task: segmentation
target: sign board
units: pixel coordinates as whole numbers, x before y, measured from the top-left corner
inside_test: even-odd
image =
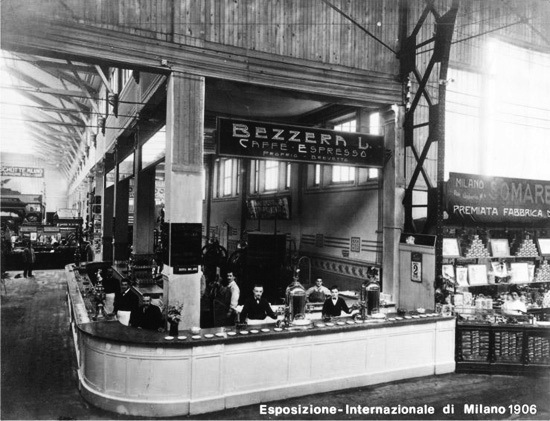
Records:
[[[416,282],[422,282],[422,253],[415,252],[411,252],[411,281]]]
[[[27,167],[11,166],[1,165],[1,177],[22,177],[43,178],[44,176],[44,168]]]
[[[217,123],[217,155],[230,157],[305,162],[310,163],[337,164],[350,166],[383,167],[385,153],[383,136],[348,132],[343,132],[325,129],[241,120],[218,118]]]
[[[260,220],[270,219],[287,220],[291,219],[290,196],[285,196],[283,197],[269,197],[265,198],[261,197],[247,200],[248,214],[248,219],[262,219]]]
[[[550,181],[544,181],[499,177],[495,177],[458,173],[450,173],[446,194],[447,210],[449,217],[449,222],[474,225],[486,223],[493,224],[509,223],[528,224],[532,226],[550,226]]]
[[[161,233],[163,248],[162,258],[164,264],[173,267],[174,273],[178,274],[185,273],[198,273],[198,267],[201,263],[202,257],[201,251],[202,245],[202,223],[163,223],[161,227]]]

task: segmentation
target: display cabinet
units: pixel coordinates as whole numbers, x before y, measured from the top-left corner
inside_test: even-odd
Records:
[[[456,331],[456,372],[497,373],[507,374],[518,373],[528,373],[532,375],[550,375],[550,322],[533,322],[533,318],[527,317],[523,320],[518,320],[514,323],[496,321],[492,323],[478,320],[469,321],[458,319]]]
[[[461,231],[457,230],[454,238],[444,238],[442,274],[454,287],[454,293],[487,297],[492,297],[497,305],[511,285],[517,285],[523,293],[527,305],[535,308],[541,306],[543,294],[550,288],[550,265],[547,259],[550,255],[550,251],[546,245],[548,239],[535,232],[535,238],[524,230]]]

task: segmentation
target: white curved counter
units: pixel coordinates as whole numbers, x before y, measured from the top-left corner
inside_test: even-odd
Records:
[[[163,417],[201,413],[286,398],[454,371],[455,319],[432,316],[365,324],[348,323],[341,325],[314,327],[306,329],[275,331],[273,325],[249,327],[247,334],[236,333],[233,337],[219,329],[203,329],[199,339],[193,339],[190,331],[180,332],[185,339],[165,339],[166,334],[125,327],[114,321],[91,322],[82,311],[82,299],[73,273],[67,269],[69,304],[78,362],[81,394],[92,404],[117,413],[144,416]]]

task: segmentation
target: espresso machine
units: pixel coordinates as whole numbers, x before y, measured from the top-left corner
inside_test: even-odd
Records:
[[[302,284],[299,281],[299,269],[297,269],[293,278],[293,282],[287,287],[285,297],[285,315],[284,324],[287,326],[310,326],[312,321],[306,318],[306,291]]]
[[[361,317],[364,321],[368,317],[380,313],[380,286],[378,282],[374,279],[367,279],[361,286],[359,304]]]

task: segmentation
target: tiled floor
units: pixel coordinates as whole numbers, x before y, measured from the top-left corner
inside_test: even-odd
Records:
[[[6,290],[2,289],[1,308],[1,419],[52,419],[57,420],[136,419],[108,412],[93,407],[83,400],[78,391],[76,359],[69,329],[63,271],[55,270],[35,271],[35,279],[16,278],[13,271],[5,282]],[[268,403],[271,408],[297,407],[317,409],[331,405],[344,411],[329,416],[314,414],[285,415],[277,416],[260,413],[260,404],[192,417],[181,417],[185,419],[418,419],[550,419],[550,380],[525,377],[451,374],[384,384],[363,388],[303,397]],[[346,406],[374,406],[395,407],[397,411],[399,406],[433,406],[436,412],[432,415],[391,414],[387,415],[345,414]],[[496,405],[505,409],[505,414],[464,414],[464,404]],[[537,414],[513,415],[508,411],[511,404],[536,405]],[[444,405],[454,405],[455,413],[449,415],[442,412]]]

